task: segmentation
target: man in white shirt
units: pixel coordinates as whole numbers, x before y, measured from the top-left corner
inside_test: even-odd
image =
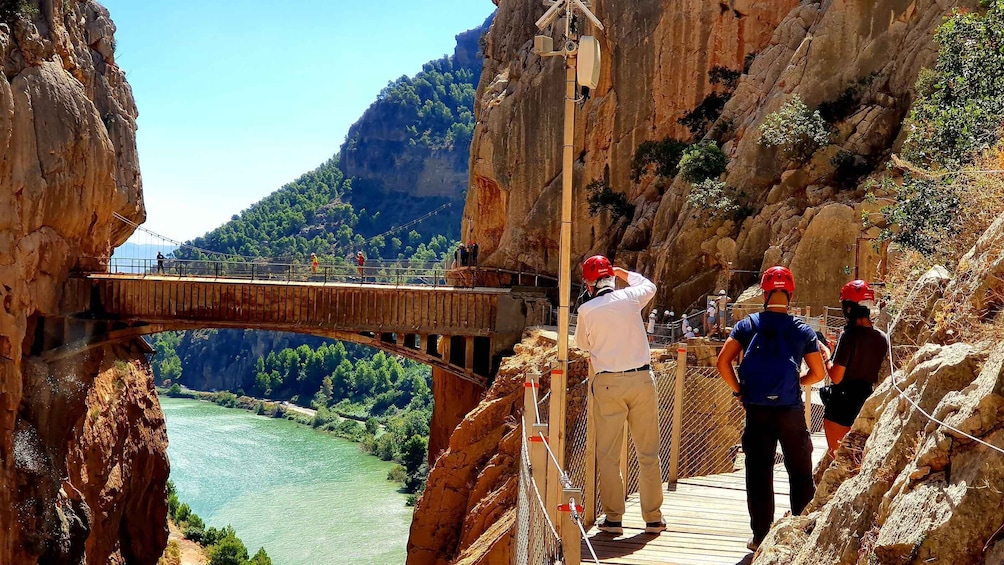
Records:
[[[639,490],[642,514],[648,533],[658,533],[666,529],[661,510],[663,499],[659,443],[658,403],[654,375],[650,369],[651,355],[641,312],[656,294],[656,286],[642,275],[612,266],[606,257],[594,256],[583,263],[583,279],[592,299],[579,307],[576,334],[577,345],[589,353],[597,430],[596,452],[602,510],[606,516],[597,524],[601,531],[623,534],[622,519],[625,509],[625,487],[620,472],[620,457],[625,421],[630,426],[639,464]],[[615,290],[617,277],[628,283],[628,288]]]

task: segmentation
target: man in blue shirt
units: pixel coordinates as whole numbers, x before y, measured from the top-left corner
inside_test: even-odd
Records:
[[[811,466],[812,445],[805,419],[800,385],[811,385],[825,378],[825,369],[818,347],[815,333],[810,327],[788,315],[787,310],[795,289],[794,277],[787,268],[776,266],[764,272],[761,283],[764,299],[764,311],[756,313],[737,323],[724,345],[717,362],[718,372],[746,408],[746,425],[742,440],[745,455],[747,495],[753,538],[747,546],[755,551],[767,534],[774,518],[773,464],[775,451],[779,442],[784,456],[784,463],[789,475],[791,508],[794,515],[800,514],[812,499],[815,491]],[[741,353],[743,357],[738,376],[732,364]],[[810,369],[808,374],[799,376],[803,358]]]

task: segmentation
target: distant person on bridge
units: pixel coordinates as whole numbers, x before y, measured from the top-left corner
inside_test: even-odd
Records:
[[[840,292],[841,305],[847,324],[839,339],[832,361],[827,368],[829,376],[834,384],[819,391],[824,404],[824,428],[830,453],[835,453],[842,439],[849,430],[865,402],[871,394],[878,378],[881,367],[889,352],[889,342],[885,333],[873,327],[870,317],[875,301],[875,293],[865,281],[855,280],[844,285]]]
[[[311,253],[311,263],[312,273],[316,273],[318,268],[319,262],[317,257],[315,253]]]
[[[473,267],[478,265],[478,258],[479,248],[477,242],[471,241],[468,246],[470,258],[470,263]]]
[[[785,267],[776,266],[764,271],[761,283],[764,299],[764,311],[753,314],[737,323],[718,357],[717,366],[719,373],[742,403],[746,411],[746,423],[741,444],[746,455],[746,480],[748,505],[753,536],[747,547],[755,551],[768,533],[774,518],[773,472],[775,452],[779,441],[784,455],[784,463],[789,475],[792,515],[800,515],[815,493],[811,464],[812,444],[806,424],[800,385],[810,385],[821,381],[826,375],[815,332],[807,325],[786,313],[796,287],[792,273]],[[803,377],[799,373],[804,359],[810,369]],[[732,363],[743,353],[737,376]]]
[[[624,437],[622,431],[626,421],[635,444],[639,470],[639,489],[642,517],[646,523],[646,533],[659,533],[667,528],[661,510],[663,499],[659,441],[658,405],[654,376],[650,368],[651,354],[641,313],[656,294],[657,286],[640,274],[613,267],[605,256],[593,256],[582,264],[583,281],[592,299],[579,307],[575,338],[579,347],[589,353],[592,378],[591,390],[595,400],[597,429],[596,452],[602,510],[606,515],[598,525],[601,531],[617,534],[623,534],[622,520],[625,510],[625,492],[624,479],[620,473],[620,456]],[[619,290],[615,289],[617,277],[623,280],[630,286]]]
[[[162,274],[164,271],[164,264],[165,256],[159,250],[156,257],[157,261],[157,272]]]
[[[364,269],[365,261],[365,257],[362,251],[358,251],[356,255],[356,260],[358,273],[360,282],[365,282],[364,274],[365,270]]]

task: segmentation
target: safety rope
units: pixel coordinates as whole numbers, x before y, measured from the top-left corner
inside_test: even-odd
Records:
[[[892,383],[895,389],[900,396],[905,399],[929,420],[960,435],[994,450],[1004,455],[1004,449],[989,443],[979,438],[973,436],[935,417],[922,408],[918,403],[908,396],[904,390],[900,387],[897,378],[892,351],[891,338],[889,344],[888,353]]]
[[[595,564],[599,565],[599,560],[586,533],[582,520],[582,516],[579,512],[574,498],[570,498],[569,503],[569,510],[573,521],[577,526],[580,532],[580,537],[585,543]]]

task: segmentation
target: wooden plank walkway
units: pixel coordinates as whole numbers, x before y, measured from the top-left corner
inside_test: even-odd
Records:
[[[682,479],[665,493],[663,512],[669,529],[658,535],[645,533],[637,494],[631,495],[627,502],[627,512],[623,519],[624,535],[616,536],[593,528],[586,533],[602,565],[745,565],[752,561],[752,553],[745,546],[752,536],[747,512],[744,472],[740,472]],[[776,465],[774,475],[776,504],[775,517],[779,518],[790,510],[788,479],[783,465]],[[824,455],[826,447],[825,437],[819,433],[812,436],[814,465]],[[582,563],[593,563],[584,543],[582,549]]]

